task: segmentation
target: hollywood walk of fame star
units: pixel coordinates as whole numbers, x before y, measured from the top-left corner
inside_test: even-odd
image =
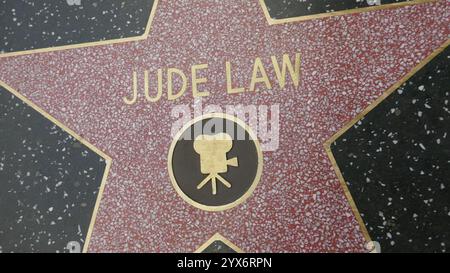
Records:
[[[197,1],[160,1],[147,40],[0,58],[0,79],[45,110],[112,158],[112,163],[89,246],[89,251],[194,251],[217,231],[245,251],[251,252],[274,251],[364,251],[365,231],[358,223],[323,147],[325,141],[430,53],[446,41],[450,32],[448,25],[449,2],[444,1],[407,7],[269,26],[258,1]],[[210,104],[280,105],[280,147],[275,151],[263,153],[265,167],[258,186],[246,202],[229,210],[214,212],[200,210],[183,201],[172,188],[166,166],[167,154],[171,141],[170,130],[172,121],[171,110],[175,105],[192,103],[192,97],[184,96],[175,102],[163,100],[150,105],[142,101],[130,106],[121,99],[130,93],[133,71],[173,66],[186,71],[194,63],[209,63],[208,80],[202,87],[211,94],[203,101]],[[282,90],[261,89],[258,93],[226,94],[226,78],[222,72],[226,61],[232,61],[238,72],[232,76],[234,81],[242,85],[249,81],[251,64],[256,56],[268,64],[272,55],[280,56],[285,52],[301,54],[301,79],[298,88],[289,82]],[[273,69],[267,69],[268,77],[275,78]]]

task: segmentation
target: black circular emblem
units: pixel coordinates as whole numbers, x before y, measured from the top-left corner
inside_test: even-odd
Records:
[[[250,128],[242,121],[236,117],[221,113],[203,115],[188,122],[176,135],[169,149],[168,162],[169,175],[174,188],[181,197],[190,204],[203,210],[214,211],[229,209],[245,201],[252,193],[259,181],[262,171],[262,154],[259,142]]]

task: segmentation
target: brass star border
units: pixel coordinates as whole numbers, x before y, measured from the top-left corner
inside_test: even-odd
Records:
[[[237,253],[244,253],[242,250],[230,241],[220,234],[218,233],[216,233],[209,239],[198,248],[196,249],[194,253],[201,253],[209,246],[214,242],[216,241],[220,241],[232,249]]]
[[[155,15],[159,0],[154,0],[152,7],[150,9],[148,19],[144,33],[142,35],[123,38],[112,39],[103,41],[88,42],[59,46],[43,48],[26,50],[4,53],[0,53],[0,58],[5,57],[17,56],[30,54],[37,53],[50,52],[63,50],[95,46],[106,45],[127,42],[145,40],[149,35],[151,27],[152,22]]]
[[[381,103],[404,83],[409,80],[412,76],[426,65],[447,47],[450,45],[450,38],[444,44],[439,47],[418,64],[402,78],[395,83],[373,102],[346,124],[330,138],[324,143],[325,150],[330,160],[334,170],[339,180],[341,186],[349,203],[364,236],[368,244],[372,240],[369,233],[360,214],[356,204],[353,198],[342,174],[331,150],[331,145],[342,135]]]
[[[111,157],[106,154],[92,144],[86,140],[45,111],[28,99],[15,90],[4,82],[0,80],[0,86],[4,88],[13,95],[39,113],[54,124],[62,129],[81,143],[104,159],[106,163],[105,169],[102,178],[91,218],[89,225],[88,230],[83,247],[82,252],[86,253],[88,249],[90,240],[93,230],[97,214],[103,193],[107,180],[112,161]]]

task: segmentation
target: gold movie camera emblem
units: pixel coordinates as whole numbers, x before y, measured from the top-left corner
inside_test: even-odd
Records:
[[[203,115],[188,122],[175,136],[169,149],[168,160],[168,170],[170,179],[175,190],[186,202],[198,208],[209,211],[218,211],[232,208],[243,202],[252,194],[260,179],[262,171],[262,154],[259,142],[249,126],[236,117],[220,113]]]
[[[233,143],[231,136],[225,133],[221,133],[213,135],[201,135],[197,136],[194,142],[194,149],[200,156],[201,173],[209,175],[198,184],[197,189],[201,189],[205,184],[211,181],[212,187],[212,193],[214,196],[217,192],[217,183],[216,179],[223,183],[226,187],[230,188],[232,187],[231,183],[218,174],[228,172],[228,166],[238,167],[238,163],[237,156],[231,159],[227,159],[226,153],[231,150]]]

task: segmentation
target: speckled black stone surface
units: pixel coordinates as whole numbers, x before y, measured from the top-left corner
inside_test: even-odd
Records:
[[[383,5],[401,2],[408,2],[408,0],[338,0],[288,0],[264,0],[270,15],[274,19],[281,19],[294,17],[305,16],[341,11],[364,8],[379,5]]]
[[[82,250],[106,165],[104,159],[86,147],[70,135],[2,87],[0,87],[0,230],[0,252],[68,252],[67,245],[71,240],[77,242]]]
[[[380,242],[382,252],[450,252],[450,84],[450,48],[447,48],[436,57],[339,138],[331,147],[335,158],[370,234],[373,240]]]
[[[214,241],[201,252],[204,253],[238,253],[226,244],[220,240],[216,240]]]
[[[92,1],[82,0],[49,0],[43,1],[21,0],[0,0],[0,53],[4,53],[34,49],[76,44],[122,38],[138,36],[144,33],[154,0],[96,0]]]

